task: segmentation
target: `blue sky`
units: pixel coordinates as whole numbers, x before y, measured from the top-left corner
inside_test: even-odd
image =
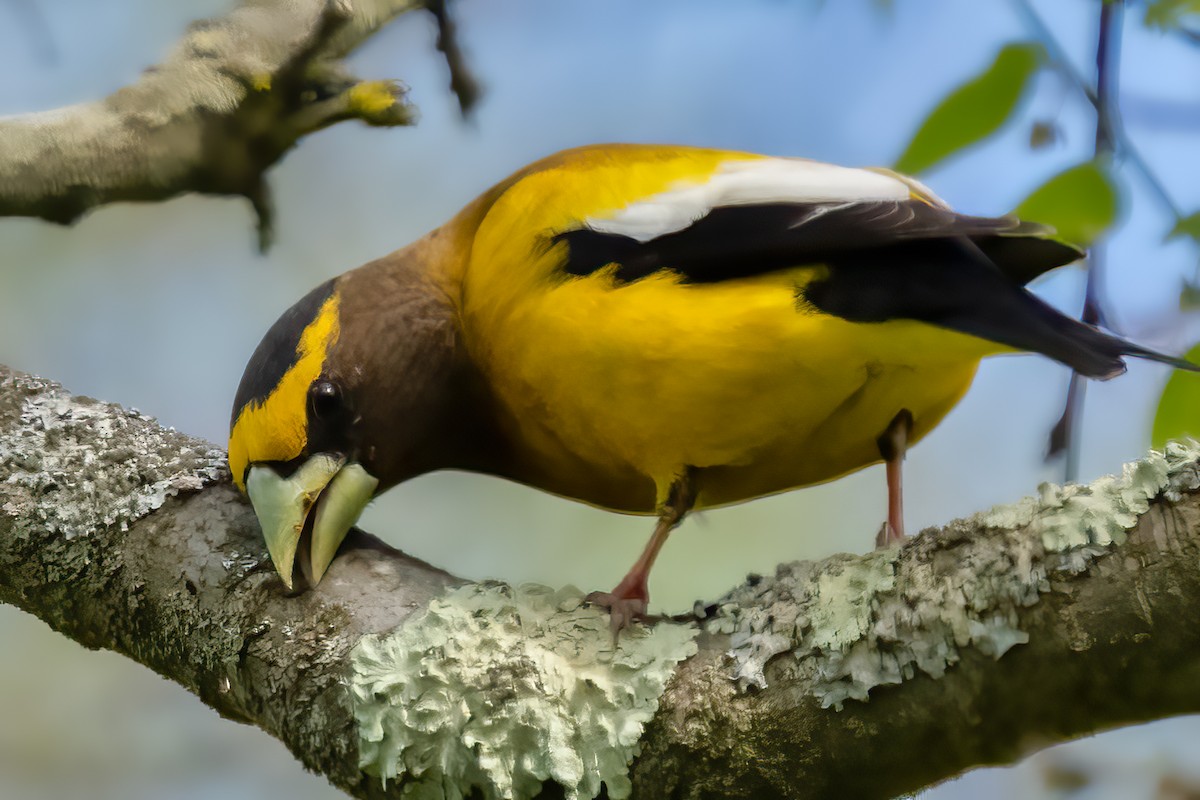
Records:
[[[354,55],[351,63],[363,77],[399,77],[409,83],[423,116],[416,128],[384,131],[345,124],[307,139],[271,174],[278,207],[277,246],[265,257],[255,254],[249,208],[240,200],[187,197],[159,205],[104,208],[69,230],[27,220],[0,220],[0,361],[60,380],[75,391],[138,407],[185,431],[223,442],[233,391],[257,339],[279,313],[318,281],[397,248],[442,222],[487,186],[527,162],[564,147],[596,141],[660,141],[799,155],[853,165],[891,163],[936,100],[991,60],[1000,44],[1028,35],[1012,3],[995,0],[912,0],[882,12],[870,1],[775,2],[468,0],[456,4],[464,45],[488,92],[470,124],[460,122],[424,15],[398,20]],[[484,478],[441,474],[402,487],[372,509],[364,524],[393,543],[463,575],[603,587],[615,582],[641,546],[647,525]],[[1067,371],[1036,357],[1013,357],[987,363],[965,401],[908,461],[910,527],[918,528],[1025,495],[1060,471],[1040,462],[1046,432],[1058,414]],[[672,536],[651,584],[656,602],[674,611],[783,560],[867,549],[885,510],[881,470],[871,469],[835,484],[703,515]],[[39,5],[54,52],[51,56],[10,2],[0,7],[0,113],[16,113],[94,99],[130,81],[163,54],[190,19],[221,12],[228,2],[155,3],[150,0],[60,0]],[[1087,157],[1092,147],[1092,113],[1071,86],[1047,73],[1013,125],[994,140],[922,176],[942,197],[971,214],[1003,214],[1048,175]],[[1200,208],[1200,161],[1195,156],[1200,104],[1196,49],[1141,29],[1130,12],[1120,82],[1129,133],[1186,210]],[[1167,219],[1135,176],[1126,170],[1124,222],[1111,240],[1108,295],[1123,333],[1153,346],[1181,352],[1200,334],[1175,314],[1178,281],[1195,266],[1197,252],[1185,243],[1160,244]],[[1082,467],[1085,478],[1117,469],[1147,447],[1150,416],[1166,372],[1159,366],[1134,365],[1126,377],[1089,388]],[[1046,0],[1036,5],[1080,69],[1090,71],[1098,5],[1087,0]],[[1078,270],[1066,270],[1038,284],[1037,292],[1066,309],[1078,308],[1083,284]],[[1052,114],[1065,132],[1061,144],[1032,154],[1027,145],[1029,123]],[[40,633],[0,608],[0,632],[18,624],[32,643]],[[254,768],[245,765],[241,791],[250,797]]]

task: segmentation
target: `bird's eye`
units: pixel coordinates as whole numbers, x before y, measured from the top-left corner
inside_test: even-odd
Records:
[[[310,387],[309,396],[310,409],[313,417],[317,419],[329,419],[338,413],[342,408],[343,403],[341,389],[336,383],[323,379],[315,381]]]

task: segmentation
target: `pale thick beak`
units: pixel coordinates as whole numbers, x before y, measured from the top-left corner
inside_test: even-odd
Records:
[[[318,454],[310,458],[290,476],[282,477],[269,466],[251,465],[246,481],[246,489],[261,526],[272,561],[287,588],[292,589],[298,551],[301,570],[311,587],[318,584],[350,528],[354,525],[374,493],[379,482],[360,465],[330,454]],[[300,546],[307,530],[310,534],[305,547]],[[307,525],[311,513],[314,517],[311,526]]]

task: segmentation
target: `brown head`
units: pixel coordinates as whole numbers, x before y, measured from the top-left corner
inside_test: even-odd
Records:
[[[248,363],[234,401],[228,457],[234,481],[251,499],[277,570],[290,589],[297,569],[311,586],[319,582],[344,537],[374,495],[410,477],[444,467],[475,467],[488,449],[476,406],[477,384],[461,352],[452,301],[436,278],[437,232],[414,245],[318,286],[281,316],[264,337]]]

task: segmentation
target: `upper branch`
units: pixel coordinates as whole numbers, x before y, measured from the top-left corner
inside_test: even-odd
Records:
[[[774,577],[754,577],[706,610],[626,630],[614,646],[603,612],[582,605],[579,592],[465,583],[354,531],[317,590],[289,597],[271,568],[250,506],[229,484],[220,451],[114,406],[72,397],[55,384],[0,368],[0,601],[15,604],[86,645],[117,650],[180,683],[225,716],[257,725],[283,741],[302,762],[358,798],[424,790],[436,796],[533,797],[552,782],[557,796],[662,797],[807,798],[896,796],[981,764],[1010,761],[1031,748],[1115,725],[1200,710],[1200,494],[1200,448],[1176,444],[1088,487],[1042,487],[1038,497],[924,533],[898,549],[781,566]]]
[[[164,62],[146,71],[138,81],[101,100],[53,110],[0,118],[0,215],[34,216],[66,225],[94,207],[110,202],[162,200],[186,192],[239,195],[249,198],[258,215],[260,243],[265,249],[270,239],[270,203],[263,174],[304,135],[340,121],[355,118],[379,126],[409,125],[415,117],[402,85],[393,81],[358,81],[337,60],[397,15],[426,5],[420,0],[248,0],[224,16],[193,23]],[[441,47],[456,58],[452,66],[465,75],[456,45],[451,41]],[[441,37],[449,41],[454,32],[446,21]],[[439,0],[439,19],[446,18]]]

